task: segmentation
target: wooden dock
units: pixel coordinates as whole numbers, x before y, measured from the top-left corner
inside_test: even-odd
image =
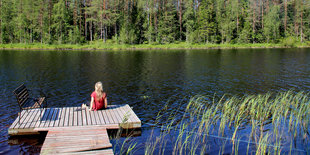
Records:
[[[118,128],[128,129],[141,128],[141,121],[127,104],[125,105],[109,105],[107,109],[103,110],[93,111],[79,107],[46,108],[40,117],[40,109],[24,110],[22,113],[20,123],[18,123],[19,115],[8,130],[9,135],[21,135],[38,134],[42,131],[46,131],[48,132],[41,151],[42,154],[68,153],[71,154],[75,153],[82,154],[113,154],[107,133],[107,129],[120,129]]]
[[[55,129],[49,130],[44,143],[41,149],[41,154],[59,154],[57,153],[66,154],[113,154],[112,145],[109,140],[108,134],[106,129],[103,127],[90,126],[92,127],[62,127]]]

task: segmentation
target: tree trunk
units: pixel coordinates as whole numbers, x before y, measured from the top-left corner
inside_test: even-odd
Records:
[[[239,34],[239,27],[238,29],[239,25],[239,0],[237,0],[237,34]]]
[[[179,21],[180,31],[179,29],[180,33],[180,38],[179,38],[181,42],[182,38],[182,0],[179,0]]]
[[[90,21],[90,23],[88,24],[90,24],[89,28],[90,34],[90,41],[92,41],[92,21]],[[92,17],[91,16],[91,18],[92,18]]]
[[[85,2],[84,11],[84,19],[85,17],[84,25],[85,23],[84,27],[85,31],[84,29],[85,33],[84,31],[85,40],[87,40],[87,10],[86,12],[87,6],[87,1]]]
[[[287,27],[287,0],[285,0],[285,5],[284,3],[285,11],[284,24],[285,35],[286,35]]]
[[[104,23],[103,28],[103,33],[104,31],[103,35],[103,39],[105,43],[107,40],[107,28]]]
[[[266,9],[268,13],[269,10],[269,0],[267,0],[266,5]]]
[[[59,36],[60,40],[60,43],[62,43],[62,23],[61,21],[59,27],[60,25],[60,38]]]
[[[49,20],[48,18],[49,22],[48,20],[49,24],[48,22],[48,27],[49,31],[48,29],[49,33],[48,31],[49,35],[49,41],[51,38],[51,25],[52,21],[51,23],[52,17],[52,13],[53,5],[53,1],[51,0],[49,0],[49,2],[48,6],[49,4],[48,9],[48,14],[49,18],[48,16]]]
[[[262,11],[261,15],[262,15],[261,21],[262,25],[262,29],[264,29],[264,5],[263,0],[261,0],[262,5],[261,8],[261,13]]]
[[[100,39],[103,39],[103,23],[101,18],[101,22],[100,22]],[[102,18],[102,17],[101,17]]]
[[[23,5],[21,0],[20,1],[20,9],[19,7],[20,11],[20,12],[18,13],[23,14],[23,8],[22,10],[23,6],[22,8]],[[23,32],[20,31],[20,44],[22,41],[22,34],[21,33]],[[19,29],[21,30],[22,29],[22,25],[19,25]],[[1,26],[0,28],[1,30]]]
[[[154,24],[155,32],[157,32],[157,13],[155,10],[154,17]],[[155,0],[154,5],[155,9],[157,5],[157,0]]]
[[[42,4],[40,14],[40,29],[41,41],[41,45],[43,42],[43,13],[44,9],[43,11],[44,4],[43,1]]]
[[[74,3],[73,17],[73,22],[74,28],[77,24],[77,1],[75,0]]]
[[[299,11],[298,7],[299,7],[297,3],[297,1],[295,1],[295,10],[296,8],[295,15],[294,23],[295,35],[298,36],[299,34],[299,30],[298,21],[299,17],[298,13]]]
[[[255,34],[255,21],[256,23],[255,18],[255,13],[256,3],[257,2],[253,1],[254,5],[253,3],[254,7],[253,5],[253,18],[252,16],[253,20],[252,18],[253,22],[252,27],[252,32],[253,34],[252,35],[253,43],[255,43],[255,36],[254,38]]]
[[[80,9],[79,20],[79,34],[82,35],[82,9],[80,1],[79,2],[79,9],[80,7],[79,11]]]
[[[301,17],[300,28],[300,32],[301,42],[303,42],[303,1],[301,0],[301,4],[300,8],[301,12]]]
[[[106,13],[105,15],[106,6],[106,2],[107,1],[103,0],[103,7],[102,8],[104,12],[103,11],[102,19],[106,19]],[[105,28],[105,24],[102,25],[104,26],[100,28],[103,28],[103,32],[104,30],[103,35],[103,41],[106,42],[106,37]]]

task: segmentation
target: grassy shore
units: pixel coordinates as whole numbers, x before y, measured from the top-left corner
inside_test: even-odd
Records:
[[[254,95],[247,95],[239,97],[235,96],[223,96],[219,98],[204,96],[197,96],[192,98],[185,109],[179,109],[175,107],[166,106],[159,113],[154,125],[154,129],[161,130],[160,134],[155,134],[151,133],[144,144],[138,144],[133,141],[131,143],[127,140],[123,143],[119,154],[129,153],[128,150],[134,153],[135,149],[144,148],[144,154],[163,154],[167,153],[178,154],[204,154],[212,152],[214,154],[254,154],[258,155],[273,154],[309,154],[310,138],[310,101],[309,94],[304,92],[297,93],[290,91],[276,94],[271,93]],[[166,111],[171,109],[175,110],[168,112]]]
[[[12,44],[0,44],[0,49],[20,49],[39,50],[43,49],[50,50],[127,50],[160,49],[230,49],[253,48],[283,48],[292,47],[303,48],[310,47],[310,42],[294,44],[290,45],[282,44],[271,44],[266,43],[254,44],[189,44],[185,42],[181,42],[168,44],[136,44],[132,45],[128,44],[119,44],[112,42],[114,41],[109,40],[105,43],[99,40],[83,44],[43,44],[39,43],[25,44],[18,43]]]

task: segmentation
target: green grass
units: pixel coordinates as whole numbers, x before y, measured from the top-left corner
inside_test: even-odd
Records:
[[[159,154],[164,154],[167,146],[168,140],[172,140],[172,154],[204,154],[212,149],[209,144],[215,143],[209,139],[211,138],[216,139],[219,150],[219,154],[224,153],[224,148],[231,147],[231,153],[238,154],[240,144],[244,144],[248,148],[241,153],[242,155],[246,150],[247,154],[277,154],[290,153],[296,151],[295,153],[303,154],[310,153],[307,149],[310,145],[310,99],[308,93],[301,92],[297,93],[290,91],[276,94],[271,93],[254,95],[246,95],[241,97],[225,95],[218,99],[214,97],[202,96],[197,96],[192,98],[185,109],[181,109],[167,105],[160,111],[155,121],[159,124],[156,128],[161,130],[160,135],[151,134],[144,144],[132,144],[136,147],[144,147],[145,154],[154,154],[155,150]],[[298,143],[302,143],[303,148],[293,148]],[[175,109],[174,111],[167,113],[167,109]],[[180,113],[184,115],[181,118],[177,117]],[[133,152],[134,148],[130,147],[130,148]]]
[[[310,47],[310,43],[303,43],[303,44],[287,41],[281,44],[270,44],[266,43],[254,44],[189,44],[185,42],[180,42],[168,44],[137,44],[133,45],[127,44],[120,44],[114,43],[111,39],[104,43],[100,40],[95,41],[84,44],[52,44],[54,45],[37,43],[27,44],[18,43],[14,44],[0,44],[0,48],[5,49],[41,49],[60,50],[67,49],[72,50],[70,49],[81,50],[120,50],[124,49],[128,50],[141,49],[232,49],[237,48],[235,49],[242,48],[273,48],[296,47]]]

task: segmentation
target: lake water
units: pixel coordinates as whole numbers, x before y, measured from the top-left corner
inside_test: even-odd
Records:
[[[187,102],[191,97],[199,94],[210,95],[218,95],[229,94],[233,95],[254,94],[292,90],[297,92],[302,91],[310,92],[310,49],[239,49],[237,50],[169,50],[133,51],[4,51],[0,51],[0,153],[9,154],[24,153],[28,154],[39,153],[42,139],[34,137],[29,137],[17,139],[10,139],[7,133],[7,129],[15,119],[19,110],[15,97],[11,92],[19,85],[24,82],[30,89],[41,89],[48,94],[48,102],[50,107],[78,106],[90,99],[90,95],[94,88],[94,84],[98,81],[102,81],[104,89],[107,93],[109,104],[129,104],[142,122],[142,132],[141,136],[131,138],[141,143],[147,138],[151,131],[150,127],[153,123],[159,110],[168,102],[173,106],[181,109],[185,107]],[[113,146],[120,140],[112,140]]]

